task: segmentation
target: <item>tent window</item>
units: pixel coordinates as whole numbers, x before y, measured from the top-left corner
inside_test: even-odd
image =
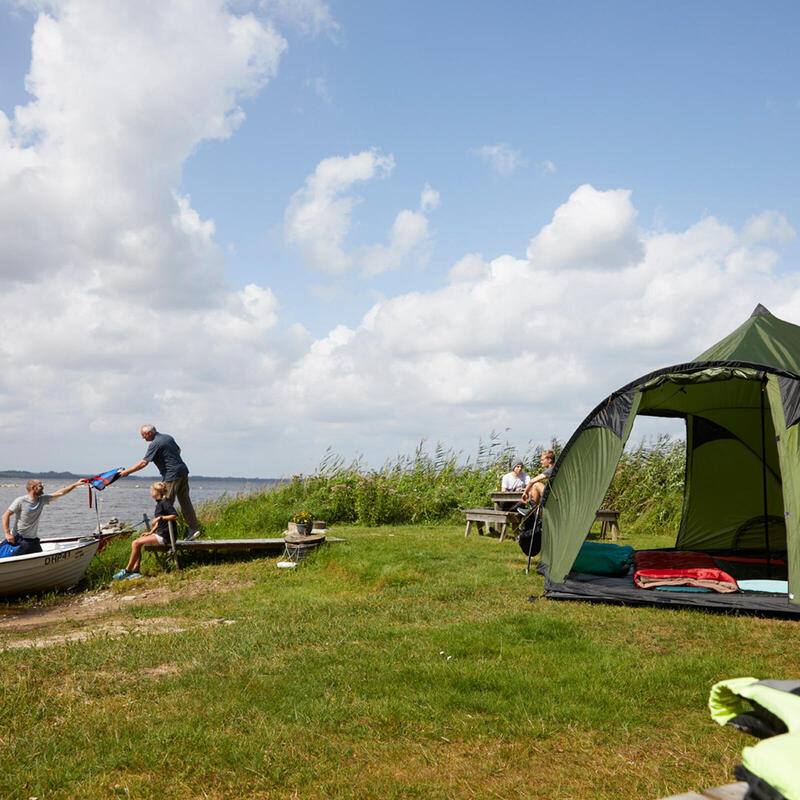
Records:
[[[632,410],[635,392],[631,391],[623,394],[612,396],[597,414],[586,424],[585,428],[605,428],[613,432],[618,438],[622,439],[624,434],[626,424]]]
[[[786,427],[788,428],[800,421],[800,382],[799,380],[779,375],[777,377],[783,408]]]

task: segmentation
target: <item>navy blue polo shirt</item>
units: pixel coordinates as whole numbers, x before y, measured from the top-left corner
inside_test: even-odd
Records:
[[[189,474],[188,466],[181,460],[179,447],[172,436],[157,432],[148,447],[143,459],[156,465],[164,481],[174,481]]]

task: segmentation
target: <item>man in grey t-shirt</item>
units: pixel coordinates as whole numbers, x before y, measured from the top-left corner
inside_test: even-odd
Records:
[[[534,506],[539,503],[553,470],[555,459],[555,454],[554,450],[550,449],[542,452],[540,456],[540,462],[543,469],[541,473],[531,478],[525,488],[522,498],[523,503],[529,500]]]
[[[51,494],[44,494],[44,488],[40,479],[31,479],[26,484],[27,494],[16,498],[2,516],[2,524],[6,539],[12,545],[21,540],[19,549],[14,555],[19,556],[42,551],[38,535],[38,526],[40,517],[45,505],[60,497],[64,496],[83,482],[78,481]],[[13,532],[10,523],[12,514],[14,517]]]

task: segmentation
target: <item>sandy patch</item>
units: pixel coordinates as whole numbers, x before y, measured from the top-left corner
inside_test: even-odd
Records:
[[[127,622],[111,621],[85,629],[49,636],[39,636],[0,642],[0,651],[5,650],[32,648],[41,649],[71,642],[82,642],[96,637],[111,638],[119,638],[131,635],[167,633],[179,633],[191,629],[223,624],[233,624],[235,620],[230,620],[218,618],[210,620],[200,621],[177,618],[162,617],[150,619],[135,620]]]
[[[162,585],[152,586],[147,579],[128,583],[121,587],[124,591],[103,590],[90,594],[69,598],[41,607],[17,608],[13,606],[0,607],[0,650],[30,647],[46,647],[73,641],[84,641],[95,636],[119,637],[133,634],[178,632],[201,626],[229,624],[230,620],[211,619],[202,621],[165,617],[133,620],[126,616],[113,619],[134,605],[160,606],[178,598],[197,597],[210,593],[218,596],[246,585],[240,582],[219,580],[185,582],[173,589]],[[18,634],[31,633],[27,638],[10,638],[3,634]],[[71,630],[63,631],[64,626],[70,626]]]

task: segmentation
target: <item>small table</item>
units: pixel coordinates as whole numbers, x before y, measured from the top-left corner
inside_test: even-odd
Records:
[[[491,492],[490,497],[495,510],[508,510],[503,508],[503,506],[513,503],[518,503],[522,501],[523,491],[501,491],[497,492]]]

